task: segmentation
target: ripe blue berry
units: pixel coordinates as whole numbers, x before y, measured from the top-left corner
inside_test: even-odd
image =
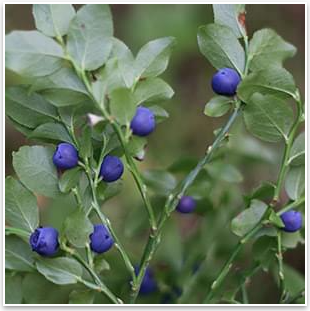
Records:
[[[112,182],[118,180],[122,175],[124,171],[124,167],[122,162],[119,158],[115,156],[108,155],[106,156],[105,156],[101,165],[100,171],[100,175],[104,181],[108,182]]]
[[[142,281],[139,293],[143,295],[149,294],[157,290],[157,284],[155,279],[154,278],[152,270],[148,267],[146,270],[144,277]],[[135,266],[135,274],[138,275],[139,271],[140,270],[138,266]]]
[[[103,253],[107,251],[113,246],[114,242],[114,241],[110,233],[106,227],[107,226],[105,226],[101,224],[96,224],[98,225],[94,225],[94,232],[90,235],[90,239],[91,241],[90,246],[93,251],[97,253]]]
[[[150,133],[154,131],[156,123],[154,113],[149,109],[145,107],[141,106],[139,108],[138,106],[136,113],[131,122],[130,127],[134,135],[141,136],[146,136],[150,134]]]
[[[239,75],[234,69],[228,68],[225,68],[221,69],[213,76],[212,81],[212,88],[214,92],[220,95],[231,96],[235,95],[237,87],[241,80]]]
[[[283,229],[284,231],[289,232],[294,232],[299,230],[302,226],[302,215],[300,212],[293,210],[291,210],[286,212],[281,215],[282,222],[283,222],[285,226]]]
[[[190,213],[195,209],[196,205],[196,201],[190,196],[183,196],[180,200],[176,208],[176,210],[180,212],[181,213]]]
[[[57,253],[58,247],[59,247],[58,236],[58,232],[55,228],[51,227],[40,227],[35,230],[31,235],[29,240],[32,250],[43,256],[51,256]]]
[[[78,153],[76,149],[72,144],[68,143],[60,143],[57,147],[55,152],[53,156],[53,162],[57,168],[62,169],[69,169],[74,167],[77,166],[78,162]]]

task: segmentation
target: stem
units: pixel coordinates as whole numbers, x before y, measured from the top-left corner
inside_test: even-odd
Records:
[[[281,238],[281,234],[280,230],[278,230],[277,235],[277,248],[278,252],[277,252],[276,256],[278,260],[279,272],[278,271],[279,277],[279,281],[281,293],[279,302],[282,303],[286,295],[285,284],[284,280],[283,263],[282,247]]]
[[[279,201],[279,198],[283,183],[285,179],[287,172],[289,168],[289,157],[296,133],[301,122],[303,122],[302,109],[302,104],[300,98],[298,90],[296,94],[297,111],[297,115],[294,123],[291,129],[287,139],[285,141],[285,146],[284,153],[278,178],[274,195],[273,202],[276,203]]]
[[[295,201],[285,206],[284,208],[277,212],[277,216],[278,214],[279,216],[288,211],[294,208],[299,206],[300,205],[305,202],[305,196],[302,197]]]
[[[118,137],[119,141],[120,141],[124,151],[128,166],[135,181],[140,193],[148,212],[149,220],[153,232],[157,231],[156,220],[155,215],[149,199],[149,196],[147,194],[147,188],[143,181],[143,180],[132,157],[129,152],[126,146],[126,142],[122,131],[119,126],[115,123],[113,121],[112,126]]]
[[[125,264],[125,265],[131,276],[134,281],[136,278],[136,276],[134,272],[134,268],[126,252],[122,246],[110,223],[109,219],[106,218],[101,211],[99,207],[99,206],[96,205],[92,207],[94,208],[94,209],[101,221],[103,223],[107,226],[114,240],[114,244],[117,249],[121,255]]]
[[[78,278],[78,282],[82,283],[83,284],[87,287],[93,290],[104,293],[114,304],[121,304],[123,303],[121,299],[117,298],[105,285],[101,286],[96,285],[92,283],[81,278]]]
[[[5,235],[9,235],[14,234],[18,236],[28,238],[30,237],[30,233],[24,230],[18,228],[12,227],[5,227]]]
[[[232,253],[228,259],[214,282],[212,283],[211,288],[206,298],[203,303],[208,304],[213,297],[216,290],[221,284],[226,277],[230,270],[232,265],[232,263],[235,258],[238,254],[242,248],[242,246],[248,242],[252,237],[252,236],[256,234],[258,230],[262,227],[262,223],[268,213],[269,209],[268,208],[259,223],[252,229],[243,237],[239,240],[238,244],[235,247]]]
[[[90,274],[97,285],[94,284],[82,279],[82,278],[78,279],[78,281],[82,283],[86,286],[93,289],[103,293],[104,294],[113,302],[118,304],[120,299],[116,297],[100,279],[99,277],[93,269],[93,268],[89,266],[87,262],[85,262],[83,258],[73,249],[67,246],[63,243],[61,245],[61,249],[68,253],[69,254],[79,262],[89,273]]]
[[[146,269],[153,256],[158,244],[159,244],[161,235],[161,231],[166,221],[176,206],[179,198],[182,196],[187,189],[193,182],[199,173],[203,168],[212,158],[213,153],[219,148],[221,142],[228,132],[230,128],[237,118],[241,111],[241,105],[237,105],[237,106],[225,125],[218,134],[212,145],[208,148],[205,155],[193,170],[192,170],[181,184],[180,186],[175,189],[174,193],[169,196],[165,204],[164,212],[161,215],[160,219],[158,223],[157,231],[153,234],[151,233],[145,248],[140,265],[139,273],[135,281],[133,281],[131,293],[130,298],[130,303],[135,303]]]
[[[93,271],[94,267],[93,256],[91,251],[89,243],[87,243],[86,245],[86,249],[88,264],[89,266]]]
[[[249,304],[249,302],[246,288],[246,284],[244,282],[241,286],[242,298],[243,304]]]

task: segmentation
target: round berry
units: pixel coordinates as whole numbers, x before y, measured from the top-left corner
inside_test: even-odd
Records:
[[[152,270],[148,267],[146,268],[145,274],[141,283],[140,289],[139,293],[143,295],[149,294],[157,290],[157,284],[155,279],[154,278]],[[135,274],[138,275],[139,271],[140,270],[138,266],[135,266]]]
[[[136,113],[131,122],[130,127],[134,135],[141,136],[146,136],[150,134],[150,133],[154,131],[156,123],[154,113],[149,109],[145,107],[141,106],[137,108]]]
[[[196,201],[192,198],[194,197],[188,196],[183,196],[180,200],[176,208],[176,210],[180,212],[181,213],[190,213],[194,210],[196,206]]]
[[[212,88],[214,92],[220,95],[231,96],[235,95],[237,87],[241,80],[239,75],[234,69],[228,68],[225,68],[221,69],[213,76],[212,81]]]
[[[96,224],[98,225],[94,225],[94,231],[90,236],[90,242],[91,240],[90,246],[93,251],[97,253],[103,253],[107,251],[113,246],[114,242],[114,241],[110,233],[106,227],[107,226],[105,226],[101,224]]]
[[[78,165],[78,153],[76,149],[72,144],[68,143],[60,143],[57,147],[55,152],[53,156],[53,162],[57,168],[62,169],[69,169],[74,167]]]
[[[285,226],[283,229],[284,231],[289,232],[294,232],[299,230],[302,226],[302,215],[300,212],[293,210],[291,210],[284,213],[280,216]]]
[[[112,182],[118,180],[122,175],[124,171],[124,166],[122,162],[119,158],[115,156],[114,156],[109,155],[105,156],[101,165],[100,171],[100,175],[105,182]]]
[[[58,237],[58,232],[55,228],[51,227],[40,227],[35,230],[31,235],[29,240],[32,250],[43,256],[52,256],[56,254],[58,250],[59,246]]]

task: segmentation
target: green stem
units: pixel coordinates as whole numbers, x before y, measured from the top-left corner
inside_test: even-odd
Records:
[[[131,173],[135,181],[142,198],[146,207],[148,213],[149,219],[150,224],[153,232],[157,230],[156,220],[155,216],[149,197],[147,193],[147,187],[146,187],[134,161],[126,146],[126,141],[124,137],[123,133],[119,126],[114,122],[113,121],[112,126],[113,128],[116,133],[124,151],[127,163],[129,167]]]
[[[228,259],[217,277],[213,283],[212,282],[211,288],[208,294],[203,303],[208,304],[213,297],[215,292],[221,284],[226,277],[230,270],[232,265],[232,263],[242,248],[244,244],[245,244],[256,234],[259,229],[261,229],[263,220],[265,219],[268,212],[266,211],[261,220],[256,226],[243,237],[241,238]]]
[[[281,292],[279,302],[282,303],[286,295],[285,285],[284,278],[283,262],[282,245],[281,238],[281,234],[280,230],[278,230],[277,235],[277,252],[276,256],[278,260],[278,265],[279,269],[278,273],[279,277],[280,290]]]
[[[24,230],[18,228],[12,227],[5,227],[5,235],[9,235],[13,234],[18,236],[28,238],[30,237],[30,233]]]
[[[78,279],[78,281],[82,283],[88,287],[103,293],[104,294],[113,302],[115,303],[119,303],[119,298],[117,298],[101,280],[92,267],[90,267],[88,263],[84,261],[84,259],[73,249],[67,246],[63,243],[61,245],[61,249],[68,253],[69,254],[74,258],[86,269],[93,279],[97,285],[94,284],[82,279]]]
[[[246,285],[244,282],[241,286],[242,300],[244,305],[245,304],[249,304],[249,301],[247,293]]]
[[[92,283],[81,278],[78,278],[78,282],[82,283],[83,284],[87,287],[93,290],[104,293],[114,304],[121,304],[123,303],[122,300],[115,296],[107,287],[103,285],[103,286],[96,285]]]
[[[279,216],[288,211],[294,208],[299,206],[300,205],[305,202],[305,196],[302,197],[295,201],[285,206],[284,208],[277,212],[277,216],[278,214]]]
[[[192,170],[181,184],[180,187],[177,187],[173,194],[170,195],[166,201],[164,211],[161,215],[160,219],[158,223],[157,231],[153,234],[151,233],[145,248],[140,264],[140,268],[139,273],[135,281],[133,281],[131,293],[130,298],[130,303],[135,303],[146,269],[153,256],[160,241],[161,233],[163,227],[166,221],[176,206],[180,197],[184,194],[187,189],[193,182],[199,173],[203,168],[212,158],[212,156],[217,149],[219,148],[220,144],[239,115],[241,111],[241,105],[237,105],[237,106],[225,125],[218,134],[212,145],[208,148],[205,155],[193,170]]]
[[[87,258],[89,267],[93,270],[94,268],[93,256],[91,251],[89,243],[87,243],[86,248]]]
[[[303,122],[302,111],[302,104],[300,98],[298,90],[296,94],[297,111],[297,115],[289,134],[288,137],[285,141],[285,145],[284,154],[282,160],[280,171],[276,185],[273,201],[275,205],[279,200],[280,193],[288,170],[289,168],[289,157],[296,133],[301,122]]]

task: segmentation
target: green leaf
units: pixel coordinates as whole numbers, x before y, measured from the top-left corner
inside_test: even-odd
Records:
[[[5,179],[5,213],[6,221],[11,225],[17,228],[23,229],[30,233],[31,233],[38,227],[39,223],[39,215],[36,197],[27,189],[19,182],[10,176]]]
[[[108,5],[104,4],[87,4],[80,8],[75,17],[70,24],[67,41],[67,51],[81,70],[94,70],[102,66],[107,60],[110,54],[112,47],[113,25],[111,13]]]
[[[156,105],[152,105],[154,106],[147,107],[154,113],[155,116],[156,124],[158,124],[164,121],[169,117],[169,115],[167,111],[161,107]]]
[[[155,191],[157,195],[166,195],[175,188],[177,182],[174,176],[168,172],[155,169],[152,170],[148,170],[144,172],[143,173],[143,178],[147,186],[148,186],[153,189],[154,193]]]
[[[72,214],[66,218],[64,225],[64,232],[66,236],[70,243],[76,247],[81,248],[85,247],[88,242],[89,244],[89,235],[94,232],[93,231],[93,226],[92,224],[86,215],[84,211],[79,209],[80,210],[77,210]]]
[[[82,172],[80,167],[76,167],[65,171],[62,175],[59,181],[59,187],[61,192],[66,193],[67,193],[78,184],[80,179],[81,175]]]
[[[231,107],[232,100],[230,98],[222,96],[215,96],[207,103],[204,110],[204,114],[211,117],[218,117],[222,116],[228,112]]]
[[[282,237],[281,238],[282,246],[286,248],[296,248],[299,243],[300,243],[304,244],[304,240],[301,235],[299,230],[295,232],[281,232]]]
[[[79,150],[80,157],[84,159],[85,158],[89,158],[92,154],[92,142],[91,138],[92,134],[92,130],[89,126],[85,126],[81,135],[79,145],[80,145]]]
[[[127,147],[130,154],[134,157],[135,157],[143,159],[145,151],[145,148],[147,143],[147,139],[144,137],[135,136],[133,135],[128,143]]]
[[[254,189],[250,195],[246,195],[245,198],[247,205],[250,205],[251,200],[254,199],[258,199],[262,201],[271,201],[272,197],[273,199],[275,189],[275,185],[269,182],[262,182],[258,187]]]
[[[286,178],[285,185],[285,189],[290,199],[295,200],[296,200],[302,196],[300,195],[303,195],[305,191],[305,167],[303,166],[299,166],[297,167],[292,167],[289,171]]]
[[[31,90],[36,91],[52,89],[57,89],[59,93],[63,89],[88,95],[86,88],[83,83],[78,77],[72,68],[65,67],[56,71],[51,74],[34,80]]]
[[[22,283],[23,297],[26,304],[68,304],[68,298],[69,294],[72,290],[72,285],[62,286],[57,285],[50,282],[43,276],[37,273],[28,273],[24,278]]]
[[[135,77],[134,62],[134,58],[132,53],[130,50],[123,42],[116,38],[113,38],[113,45],[111,53],[112,57],[115,57],[117,60],[117,68],[118,72],[125,84],[126,88],[131,88],[134,82]]]
[[[130,123],[135,114],[136,110],[136,108],[135,101],[131,92],[129,89],[122,88],[116,90],[111,93],[110,98],[110,105],[111,113],[121,125],[125,125]]]
[[[110,270],[110,266],[108,262],[106,261],[105,256],[107,255],[103,254],[99,254],[101,255],[96,255],[96,257],[94,259],[94,267],[95,271],[99,274],[104,271],[106,270]]]
[[[271,265],[275,260],[275,253],[277,249],[277,245],[276,241],[274,237],[263,236],[254,242],[252,251],[253,253],[253,257],[257,262],[261,264],[264,271],[268,271]]]
[[[42,77],[39,79],[34,80],[31,90],[34,91],[41,91],[42,95],[52,104],[57,107],[70,106],[77,105],[85,102],[90,101],[86,88],[82,82],[78,77],[72,68],[67,68],[65,67],[60,69],[49,75]]]
[[[16,274],[11,276],[6,273],[5,278],[5,304],[21,304],[22,302],[23,297],[22,286],[22,279],[21,275]]]
[[[45,276],[45,278],[52,282],[56,284],[62,285],[69,284],[76,284],[83,274],[83,270],[81,265],[75,260],[71,258],[64,257],[60,257],[51,259],[47,258],[43,258],[39,257],[36,262],[36,266],[38,270],[41,274]]]
[[[40,95],[35,93],[29,94],[26,88],[19,86],[14,86],[6,89],[6,114],[14,121],[26,127],[30,128],[34,128],[38,126],[43,123],[49,122],[57,118],[57,113],[56,109],[52,106]]]
[[[56,197],[60,194],[58,187],[58,178],[57,171],[53,163],[52,159],[54,151],[54,148],[49,147],[35,146],[22,146],[18,152],[13,152],[13,166],[17,175],[21,181],[27,188],[36,193],[49,197]]]
[[[75,10],[71,4],[33,4],[33,14],[35,22],[36,28],[46,35],[53,37],[60,37],[66,35],[68,31],[69,25],[72,19],[75,15]]]
[[[20,124],[12,119],[13,118],[8,117],[8,118],[13,126],[14,126],[16,130],[23,134],[25,136],[30,135],[32,131],[31,129]]]
[[[71,292],[69,296],[69,304],[93,304],[95,296],[95,292],[91,290],[75,290]]]
[[[201,52],[210,62],[214,67],[218,69],[226,67],[233,68],[238,71],[241,76],[244,70],[245,64],[245,54],[243,49],[237,38],[229,27],[221,25],[215,24],[210,24],[205,26],[201,26],[198,31],[198,42],[199,48]]]
[[[298,271],[291,267],[285,264],[283,264],[284,276],[284,282],[286,290],[290,293],[291,297],[295,295],[305,288],[305,280],[304,275],[303,275]]]
[[[224,163],[220,161],[216,161],[218,162],[213,162],[204,166],[207,171],[213,178],[228,182],[234,183],[235,182],[239,183],[243,180],[243,176],[242,175],[237,168],[230,164]]]
[[[161,102],[169,99],[174,95],[174,91],[173,90],[166,82],[159,78],[151,78],[139,82],[137,85],[133,94],[134,96],[136,105],[138,105],[144,102]]]
[[[141,78],[155,77],[159,75],[164,72],[168,65],[169,60],[172,50],[176,43],[175,38],[171,37],[164,37],[149,42],[141,48],[136,57],[134,64],[136,80],[138,80]]]
[[[117,180],[117,181],[110,183],[103,183],[105,182],[100,183],[97,189],[97,193],[99,198],[104,201],[106,201],[111,198],[115,196],[119,193],[120,193],[123,187],[123,181],[121,180]]]
[[[45,139],[54,141],[59,142],[66,142],[70,143],[74,145],[74,143],[65,126],[60,123],[55,123],[49,122],[51,123],[46,123],[39,126],[29,135],[28,134],[28,138],[33,139]]]
[[[33,271],[35,269],[34,264],[33,254],[29,245],[25,242],[19,238],[15,236],[5,236],[5,268],[9,270],[25,271],[25,272],[29,271]]]
[[[266,95],[273,95],[277,97],[286,98],[291,97],[295,97],[296,88],[294,80],[292,76],[288,71],[283,68],[271,66],[267,68],[253,73],[244,78],[240,84],[238,85],[237,92],[238,97],[243,101],[247,103],[253,94],[257,92]]]
[[[249,66],[252,71],[264,69],[270,66],[282,66],[283,61],[287,58],[294,56],[296,52],[296,48],[292,45],[284,41],[274,30],[270,29],[262,29],[255,32],[250,42],[249,47]]]
[[[35,77],[47,75],[55,71],[61,67],[63,54],[62,48],[52,39],[43,35],[37,31],[14,31],[7,35],[5,39],[5,67],[23,76],[31,77]]]
[[[305,163],[305,132],[300,133],[297,138],[295,138],[294,142],[291,149],[289,159],[288,161],[289,165],[301,165]]]
[[[269,217],[269,221],[274,225],[279,228],[281,228],[285,227],[285,226],[280,216],[277,215],[274,210],[271,210],[270,216]]]
[[[238,38],[239,38],[246,35],[246,31],[245,26],[242,22],[242,19],[239,17],[245,16],[245,4],[213,4],[214,19],[214,23],[224,25],[230,27],[236,36]]]
[[[257,200],[252,200],[250,207],[246,209],[243,211],[232,220],[231,225],[231,229],[233,233],[240,237],[245,235],[246,234],[258,224],[265,212],[267,208],[267,206],[264,202]]]
[[[287,140],[291,128],[294,120],[294,113],[288,104],[282,100],[274,96],[268,95],[264,96],[256,92],[250,99],[244,110],[244,118],[245,124],[249,132],[250,132],[259,139],[270,142],[277,142],[283,139]]]

